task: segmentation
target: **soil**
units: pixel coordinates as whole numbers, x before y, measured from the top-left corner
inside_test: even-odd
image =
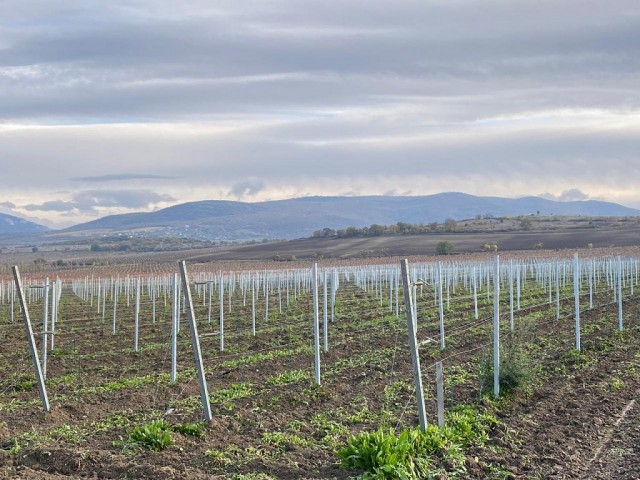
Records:
[[[509,465],[516,478],[581,479],[640,479],[640,458],[637,454],[640,447],[640,404],[640,379],[637,372],[640,367],[637,333],[634,341],[602,356],[596,367],[573,371],[569,375],[550,378],[530,396],[510,406],[501,418],[509,428],[514,430],[519,445],[508,444],[500,460]],[[613,378],[621,378],[620,383],[614,383]]]
[[[640,244],[640,228],[622,229],[565,229],[534,231],[509,231],[458,233],[445,233],[414,235],[395,235],[376,237],[348,238],[310,238],[245,246],[227,247],[204,253],[195,251],[185,257],[192,261],[257,260],[270,260],[276,258],[289,261],[292,257],[299,259],[325,258],[338,259],[385,255],[392,256],[415,256],[436,254],[438,243],[447,241],[453,245],[453,254],[480,252],[484,244],[496,244],[501,252],[533,250],[540,244],[546,249],[558,250],[584,248],[590,244],[595,248],[603,248],[636,246]]]
[[[391,315],[389,305],[375,295],[375,287],[365,290],[346,280],[339,290],[339,316],[330,329],[330,350],[322,355],[322,386],[314,386],[311,322],[311,295],[304,290],[277,314],[278,293],[269,296],[272,313],[266,320],[260,319],[256,338],[247,332],[251,309],[236,291],[232,310],[226,312],[227,348],[219,351],[217,327],[206,322],[206,308],[196,299],[202,348],[214,416],[201,438],[173,432],[175,444],[162,452],[149,451],[126,444],[132,428],[152,418],[163,418],[174,426],[197,421],[202,417],[186,323],[180,339],[178,383],[168,381],[170,351],[168,347],[170,306],[158,309],[156,324],[150,321],[150,303],[144,303],[139,352],[132,351],[132,306],[120,299],[117,335],[111,335],[110,315],[104,323],[95,308],[65,289],[56,354],[51,356],[48,372],[51,413],[41,412],[19,329],[10,328],[5,316],[0,326],[3,335],[0,354],[0,477],[34,479],[87,478],[179,478],[188,480],[233,478],[322,479],[349,479],[359,472],[340,469],[333,451],[344,444],[348,434],[376,429],[381,423],[402,428],[418,424],[413,405],[411,366],[406,339],[406,322]],[[639,298],[625,301],[626,330],[621,334],[615,332],[614,307],[584,311],[583,355],[571,357],[572,343],[571,301],[563,307],[563,318],[557,322],[543,292],[532,293],[515,320],[519,323],[531,322],[539,355],[540,379],[531,389],[496,404],[481,396],[475,372],[490,329],[491,303],[482,296],[480,322],[473,321],[468,299],[453,297],[446,325],[457,333],[448,337],[446,354],[439,353],[437,316],[430,293],[421,298],[419,306],[426,319],[420,330],[428,415],[434,420],[432,363],[445,357],[445,378],[454,365],[470,377],[447,389],[447,405],[479,402],[497,413],[503,425],[493,430],[488,445],[468,452],[465,478],[640,479],[640,409]],[[606,290],[597,295],[596,305],[610,303]],[[257,363],[241,363],[260,354],[266,355]],[[283,377],[298,373],[300,378],[279,382]]]

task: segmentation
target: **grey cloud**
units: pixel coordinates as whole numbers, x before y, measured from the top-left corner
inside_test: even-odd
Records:
[[[182,119],[214,112],[225,113],[265,109],[317,108],[330,105],[371,104],[371,96],[442,94],[453,97],[471,89],[493,93],[518,89],[526,102],[540,96],[540,86],[552,82],[556,86],[592,85],[603,92],[625,83],[635,89],[640,61],[634,48],[640,41],[640,20],[637,3],[621,1],[615,13],[606,3],[595,2],[586,10],[579,1],[565,2],[564,7],[536,2],[494,3],[489,7],[472,2],[434,3],[395,1],[393,8],[367,5],[366,13],[359,2],[314,2],[312,7],[300,8],[297,2],[277,1],[266,5],[252,2],[224,5],[227,15],[201,13],[202,4],[187,4],[182,15],[153,17],[133,16],[114,1],[114,6],[88,5],[77,10],[65,8],[70,20],[63,28],[27,29],[27,33],[15,34],[10,46],[0,51],[0,65],[34,65],[43,75],[4,82],[11,93],[3,110],[16,118],[36,116],[86,119],[107,116],[123,119],[163,118],[168,114]],[[247,83],[241,80],[220,83],[220,79],[277,74],[285,72],[307,72],[306,77]],[[620,92],[614,101],[638,104],[634,97]],[[575,102],[589,101],[594,95],[575,96]],[[191,15],[189,8],[198,9],[198,15]]]
[[[542,194],[538,196],[552,200],[568,202],[573,201],[580,201],[592,199],[589,195],[576,188],[563,191],[560,195],[555,195],[548,193]]]
[[[520,179],[533,191],[561,191],[574,186],[591,193],[593,184],[605,186],[623,196],[634,190],[633,179],[640,175],[639,140],[640,6],[636,0],[620,0],[613,9],[605,0],[583,1],[425,1],[370,2],[331,0],[222,1],[184,0],[180,9],[154,0],[119,1],[10,0],[0,3],[0,85],[3,121],[0,127],[3,169],[0,185],[6,192],[15,185],[69,190],[70,194],[50,194],[74,205],[72,214],[111,207],[145,209],[157,203],[190,196],[196,187],[228,197],[258,199],[279,189],[293,194],[319,194],[319,178],[327,190],[372,193],[409,191],[416,195],[437,188],[443,178],[457,178],[474,188],[508,188],[508,181]],[[97,183],[144,180],[148,190],[127,196],[120,190],[97,190]],[[49,208],[66,206],[46,198],[22,202]],[[391,184],[387,179],[403,175],[410,181]],[[37,124],[68,126],[37,129]],[[171,185],[171,195],[156,194]],[[12,130],[14,123],[30,125]],[[70,180],[68,171],[81,175]]]
[[[583,192],[578,189],[572,189],[563,191],[559,197],[560,201],[577,201],[588,200],[589,196]]]
[[[234,184],[230,190],[228,195],[234,197],[238,199],[242,199],[254,196],[262,191],[267,187],[264,181],[257,178],[250,178],[250,179]]]
[[[51,200],[53,201],[48,201],[41,204],[29,204],[22,207],[24,209],[28,211],[60,212],[67,212],[76,209],[76,204],[72,202],[57,200]]]
[[[70,180],[82,182],[110,182],[115,181],[138,180],[147,180],[170,179],[176,178],[176,177],[160,175],[144,174],[119,174],[103,175],[80,177],[74,177]]]
[[[11,209],[15,208],[16,206],[13,202],[7,201],[3,201],[5,202],[0,202],[0,207],[3,207]]]
[[[385,192],[381,195],[388,196],[408,196],[412,195],[412,191],[410,190],[400,191],[397,189],[393,189]]]
[[[91,190],[80,192],[73,197],[73,205],[80,210],[86,211],[90,211],[100,207],[122,207],[132,209],[148,208],[151,204],[163,202],[170,202],[176,200],[172,196],[165,194],[161,194],[148,190]]]
[[[100,208],[112,208],[117,207],[131,209],[148,209],[151,205],[163,202],[170,202],[175,201],[175,198],[166,194],[161,194],[148,190],[88,190],[76,193],[70,201],[55,200],[49,201],[39,204],[30,204],[22,206],[23,209],[29,211],[58,212],[67,215],[75,215],[79,212],[84,213],[91,213],[96,211]]]

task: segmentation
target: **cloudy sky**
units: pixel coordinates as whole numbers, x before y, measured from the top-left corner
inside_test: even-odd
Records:
[[[640,208],[640,3],[636,0],[597,1],[585,0],[185,0],[1,0],[0,5],[0,212],[23,216],[51,226],[66,226],[108,214],[157,209],[180,202],[208,199],[255,201],[307,195],[424,194],[451,191],[512,197],[539,193],[564,200],[598,198]]]

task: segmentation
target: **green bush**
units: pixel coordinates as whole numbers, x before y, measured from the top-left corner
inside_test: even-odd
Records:
[[[442,242],[438,242],[436,247],[436,251],[438,255],[446,255],[450,254],[453,250],[453,245],[451,242],[447,241],[440,241]]]
[[[500,390],[500,394],[508,394],[516,390],[527,386],[532,381],[532,371],[531,362],[528,354],[524,348],[518,343],[512,342],[502,346],[501,351],[499,380]],[[494,375],[493,352],[483,356],[481,360],[480,371],[480,375],[481,385],[483,393],[493,392]]]

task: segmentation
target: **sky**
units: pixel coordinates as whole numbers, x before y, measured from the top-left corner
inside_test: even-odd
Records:
[[[154,210],[179,203],[210,199],[257,201],[312,195],[422,195],[451,191],[493,196],[539,195],[558,200],[602,199],[640,208],[640,3],[636,0],[597,1],[587,0],[197,0],[166,1],[152,0],[1,0],[0,5],[0,211],[58,228],[112,214]]]

